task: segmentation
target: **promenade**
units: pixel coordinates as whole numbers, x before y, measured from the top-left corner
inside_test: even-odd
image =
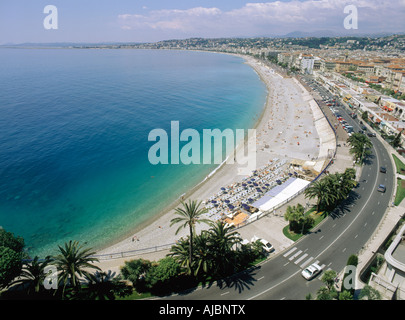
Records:
[[[310,201],[301,193],[272,212],[265,215],[257,220],[238,228],[237,231],[243,239],[250,240],[254,237],[264,238],[270,242],[276,250],[269,258],[279,254],[283,253],[292,246],[295,242],[285,237],[282,231],[288,223],[284,218],[287,207],[302,204],[306,209],[315,204],[315,200]],[[311,104],[312,111],[318,123],[323,123],[316,128],[319,130],[318,134],[324,138],[320,140],[319,152],[321,156],[319,158],[329,162],[327,150],[335,148],[336,152],[332,162],[329,165],[327,169],[330,173],[342,172],[349,167],[353,167],[353,159],[349,152],[349,148],[346,142],[348,135],[335,120],[334,116],[326,105],[320,103],[317,105]],[[405,213],[405,206],[403,203],[398,206],[389,206],[379,226],[375,231],[373,235],[363,247],[358,254],[359,262],[357,269],[357,274],[356,289],[359,290],[365,285],[360,279],[360,275],[365,269],[376,253],[395,227],[399,220]],[[105,271],[111,270],[113,272],[119,273],[119,268],[123,265],[125,261],[140,258],[156,261],[164,257],[169,253],[170,245],[165,246],[161,251],[159,247],[149,248],[148,252],[140,251],[129,256],[112,259],[100,260],[99,266]],[[328,118],[335,131],[332,138],[321,131],[327,129],[324,123]],[[389,152],[395,154],[401,159],[404,159],[395,150],[377,135],[377,137],[382,142]],[[307,102],[314,98],[317,102],[321,100],[315,92],[311,92],[311,98],[308,97]],[[355,166],[357,181],[361,174],[361,167]],[[340,281],[343,278],[344,270],[337,270]],[[392,204],[395,196],[396,185],[390,202]],[[309,91],[311,89],[302,87],[305,94],[305,89]],[[341,286],[341,282],[337,282],[337,287]],[[391,160],[395,169],[395,164],[391,158]]]

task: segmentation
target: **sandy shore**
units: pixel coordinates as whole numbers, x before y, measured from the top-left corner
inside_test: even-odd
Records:
[[[271,159],[277,158],[288,161],[292,159],[308,160],[318,157],[320,140],[314,124],[314,119],[308,103],[304,101],[302,89],[290,78],[284,78],[252,57],[243,57],[250,66],[255,70],[266,85],[268,92],[267,101],[263,112],[256,126],[256,159],[258,168],[268,164]],[[173,207],[166,212],[136,229],[129,237],[96,253],[99,254],[110,254],[158,246],[173,243],[179,238],[188,234],[188,230],[183,230],[176,235],[177,225],[170,227],[170,220],[175,216]],[[238,175],[239,164],[224,164],[216,173],[192,191],[185,199],[200,200],[204,201],[220,191],[221,187],[227,186],[240,181],[247,176]],[[111,262],[100,260],[100,267],[111,267]],[[202,225],[197,225],[198,231],[208,226]],[[132,259],[128,256],[127,260]]]

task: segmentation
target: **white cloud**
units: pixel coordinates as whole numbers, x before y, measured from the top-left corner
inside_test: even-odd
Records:
[[[246,3],[243,7],[227,11],[222,11],[217,8],[211,8],[197,7],[184,10],[174,9],[166,9],[150,11],[146,14],[123,14],[119,16],[119,22],[123,28],[146,32],[150,30],[166,32],[171,32],[178,36],[198,36],[209,37],[242,35],[249,36],[255,35],[282,34],[297,30],[310,31],[325,29],[338,32],[343,31],[343,21],[346,16],[343,11],[344,7],[349,4],[354,5],[358,8],[359,20],[359,32],[400,31],[405,31],[404,15],[405,11],[405,0],[382,1],[376,0],[309,0],[301,1],[293,0],[285,2],[278,1],[257,3]]]

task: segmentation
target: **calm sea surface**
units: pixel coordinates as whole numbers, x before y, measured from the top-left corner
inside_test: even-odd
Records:
[[[150,130],[161,128],[167,131],[170,139],[170,121],[179,121],[181,130],[192,127],[202,133],[203,129],[252,128],[265,105],[266,90],[258,75],[238,57],[211,53],[177,51],[42,49],[0,49],[0,226],[24,238],[30,254],[42,256],[54,253],[58,245],[73,239],[97,248],[126,234],[133,228],[159,212],[211,172],[218,165],[151,165],[148,160],[148,150],[154,143],[147,140]]]

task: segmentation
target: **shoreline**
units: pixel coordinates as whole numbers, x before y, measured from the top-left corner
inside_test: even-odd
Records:
[[[158,213],[137,226],[126,236],[121,237],[119,240],[111,241],[97,251],[97,255],[113,254],[135,250],[141,250],[150,247],[172,243],[177,239],[187,234],[187,230],[183,230],[175,237],[175,230],[177,226],[170,227],[170,221],[174,216],[174,209],[180,205],[181,196],[175,200],[164,210]],[[275,113],[276,105],[278,110],[280,102],[286,103],[291,107],[287,102],[279,98],[280,93],[274,90],[276,80],[287,82],[289,78],[284,78],[273,70],[273,74],[270,70],[254,57],[235,54],[229,54],[242,58],[258,75],[261,81],[265,84],[267,92],[264,107],[253,128],[257,131],[256,141],[260,140],[261,131],[273,130],[270,126],[275,119]],[[242,180],[243,176],[237,174],[237,163],[231,165],[226,163],[226,158],[222,163],[207,175],[204,180],[200,182],[187,192],[183,194],[184,200],[191,199],[201,201],[207,200],[211,196],[217,193],[221,186],[225,186]],[[271,144],[271,148],[279,149],[273,153],[283,158],[281,152],[280,145],[276,145],[278,141],[273,136],[272,141],[264,141]],[[261,162],[267,162],[271,159],[271,155],[267,155],[268,150],[261,149]],[[319,150],[319,143],[316,148],[312,142],[312,149],[308,156],[316,157]],[[241,147],[246,145],[243,140],[235,149],[235,152],[240,152]],[[255,167],[259,168],[263,165],[258,160]],[[197,232],[204,226],[196,225]],[[291,108],[296,112],[297,104]],[[314,132],[312,138],[319,139]],[[257,145],[256,156],[258,157],[259,150]],[[300,94],[300,89],[295,87],[296,91]],[[276,138],[279,139],[281,131]],[[310,128],[314,128],[314,122]],[[287,159],[292,158],[285,155]],[[299,111],[300,115],[304,110]],[[274,122],[274,127],[278,124]],[[279,129],[284,127],[279,125]],[[173,242],[168,240],[173,238]]]
[[[180,205],[182,197],[185,200],[191,197],[196,192],[212,179],[215,179],[215,176],[220,174],[221,169],[227,165],[227,160],[231,155],[227,155],[224,161],[207,174],[203,180],[199,182],[168,205],[166,209],[156,213],[151,217],[140,223],[131,231],[120,237],[118,239],[112,240],[96,249],[97,255],[104,254],[105,251],[109,251],[111,247],[115,247],[123,241],[126,241],[134,236],[132,235],[150,226],[155,222],[172,211]],[[229,53],[228,55],[239,57],[245,61],[242,63],[249,65],[258,76],[266,88],[266,98],[261,112],[252,129],[257,129],[261,122],[269,106],[269,100],[270,90],[265,80],[260,73],[255,67],[254,62],[258,61],[255,58],[238,54]],[[246,145],[248,138],[246,135],[245,139],[236,146],[234,152],[240,152],[242,147]],[[221,54],[227,54],[222,52],[213,52],[209,51],[210,53]],[[252,58],[249,63],[248,58]]]

